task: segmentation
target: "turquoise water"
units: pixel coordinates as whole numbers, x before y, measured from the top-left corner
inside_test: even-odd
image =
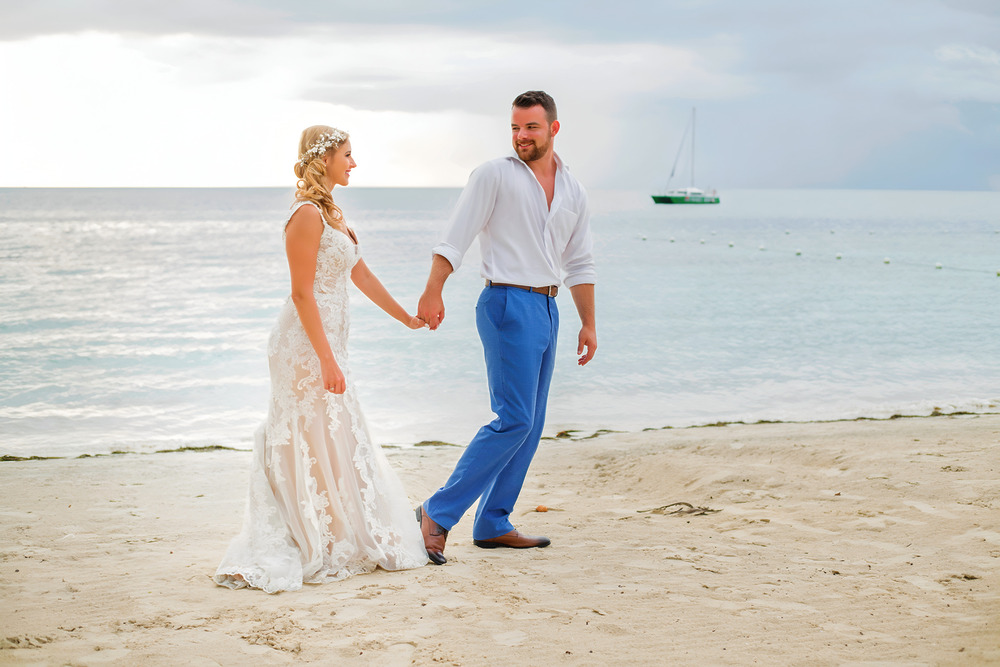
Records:
[[[646,193],[591,192],[598,256],[599,356],[584,369],[575,365],[577,321],[568,290],[559,297],[563,327],[546,431],[607,428],[627,430],[730,421],[831,419],[1000,409],[1000,192],[798,191],[726,191],[719,206],[654,206]],[[264,415],[268,382],[263,347],[288,286],[280,226],[292,193],[287,189],[145,189],[69,190],[0,189],[0,454],[68,455],[216,444],[249,448],[253,430]],[[446,321],[437,332],[410,332],[356,295],[350,363],[373,434],[384,445],[434,439],[464,444],[490,415],[473,309],[480,284],[475,251],[446,287]],[[367,262],[404,304],[415,310],[435,243],[459,190],[346,189],[337,198],[360,237]]]

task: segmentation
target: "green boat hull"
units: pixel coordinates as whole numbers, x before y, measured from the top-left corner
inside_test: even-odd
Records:
[[[718,204],[720,200],[718,196],[704,195],[652,195],[652,198],[656,204]]]

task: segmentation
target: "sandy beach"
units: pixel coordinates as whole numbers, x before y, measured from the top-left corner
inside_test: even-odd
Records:
[[[515,511],[518,527],[554,540],[543,551],[481,550],[472,545],[468,519],[453,530],[447,549],[448,565],[395,573],[383,572],[279,595],[219,588],[209,579],[241,520],[249,453],[220,450],[0,463],[3,497],[0,536],[0,663],[55,665],[246,665],[299,663],[397,665],[581,664],[674,665],[980,665],[1000,662],[1000,414],[868,421],[731,425],[544,440]],[[443,482],[461,449],[438,446],[387,450],[415,504]]]

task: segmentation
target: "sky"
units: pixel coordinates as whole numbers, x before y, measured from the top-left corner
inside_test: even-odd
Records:
[[[693,107],[697,109],[695,185],[716,188],[844,188],[1000,190],[1000,0],[602,0],[540,0],[525,3],[478,0],[170,0],[0,0],[0,187],[229,187],[292,186],[299,133],[310,124],[330,124],[350,132],[358,167],[352,174],[353,186],[462,186],[473,167],[510,150],[509,104],[523,90],[544,89],[556,98],[561,126],[555,149],[588,188],[663,190]],[[682,170],[670,186],[689,185],[690,174]]]

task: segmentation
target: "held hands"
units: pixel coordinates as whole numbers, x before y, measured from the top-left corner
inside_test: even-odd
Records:
[[[582,327],[578,337],[578,345],[577,354],[581,355],[578,360],[579,366],[584,366],[595,356],[597,348],[597,338],[595,329],[587,327]],[[586,349],[586,353],[584,355],[584,349]]]
[[[419,317],[415,316],[408,316],[409,320],[403,322],[407,327],[414,330],[424,328],[428,326],[426,322]]]
[[[327,361],[321,361],[321,371],[324,389],[335,394],[343,394],[346,390],[346,379],[342,371],[334,359]]]
[[[440,291],[429,289],[424,292],[419,301],[418,306],[418,313],[417,317],[423,321],[431,330],[435,330],[440,325],[444,318],[444,305],[442,296]]]

